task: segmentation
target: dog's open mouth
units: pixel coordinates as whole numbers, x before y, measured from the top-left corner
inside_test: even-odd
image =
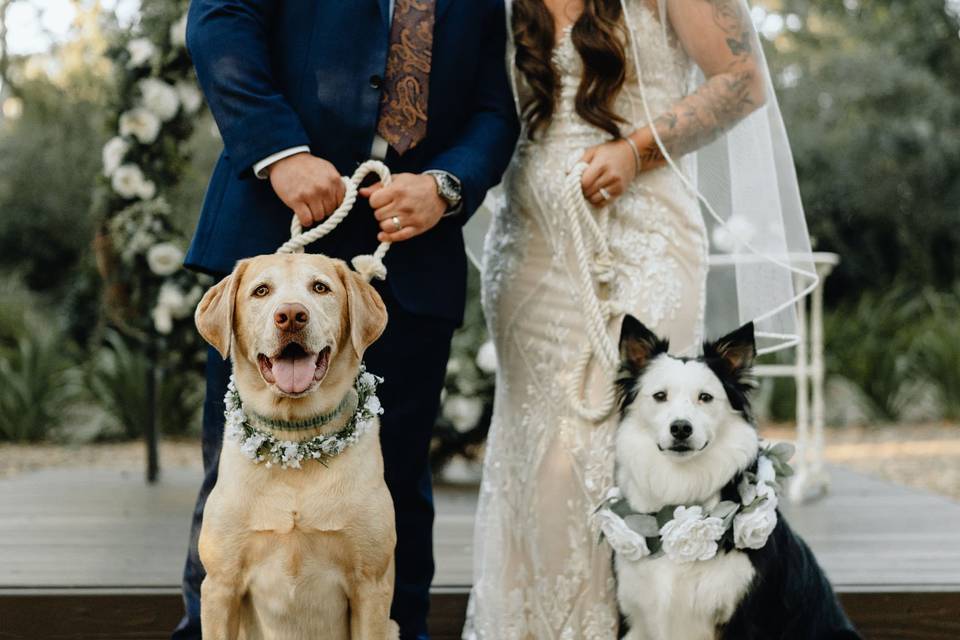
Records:
[[[269,357],[263,354],[257,355],[261,374],[268,383],[274,384],[283,392],[289,394],[300,394],[307,390],[313,382],[321,382],[327,372],[331,349],[327,347],[318,353],[311,353],[305,350],[303,346],[297,343],[290,343],[275,356]]]

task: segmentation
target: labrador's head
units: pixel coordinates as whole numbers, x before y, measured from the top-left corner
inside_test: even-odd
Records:
[[[195,319],[200,334],[225,358],[232,357],[235,367],[257,372],[268,389],[280,396],[294,398],[306,396],[321,386],[331,370],[355,370],[365,351],[383,332],[387,319],[384,304],[375,289],[341,261],[314,254],[274,254],[239,261],[233,272],[208,291],[197,308]]]

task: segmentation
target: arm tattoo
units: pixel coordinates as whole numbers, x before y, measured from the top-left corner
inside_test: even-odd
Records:
[[[739,0],[703,0],[711,5],[715,24],[722,30],[727,46],[734,57],[727,70],[712,77],[693,93],[682,100],[672,111],[657,118],[654,126],[668,152],[673,155],[682,156],[709,144],[725,133],[758,106],[754,96],[756,77],[753,55],[752,33],[749,24],[749,18]],[[654,144],[644,151],[644,161],[657,156],[664,159],[658,145]]]

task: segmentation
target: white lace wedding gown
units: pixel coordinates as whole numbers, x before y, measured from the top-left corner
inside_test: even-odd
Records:
[[[554,50],[553,61],[562,82],[552,123],[532,142],[523,137],[504,182],[507,202],[495,219],[486,241],[483,281],[483,305],[499,358],[494,414],[485,460],[475,538],[475,581],[464,638],[483,640],[611,640],[617,638],[617,616],[610,552],[588,517],[612,483],[615,417],[597,425],[581,419],[570,405],[569,373],[586,340],[584,318],[572,278],[567,216],[561,208],[562,178],[587,148],[609,139],[608,134],[584,121],[575,113],[574,100],[583,68],[568,31]],[[611,297],[659,334],[670,337],[673,352],[694,352],[701,339],[705,294],[707,239],[695,197],[668,168],[643,173],[610,208],[607,236],[617,270]],[[661,114],[689,92],[694,67],[670,31],[665,41],[660,21],[641,0],[629,1],[651,113]],[[628,62],[628,80],[616,103],[618,112],[638,127],[644,124],[636,75]],[[610,383],[609,374],[595,374],[590,383],[595,389]],[[615,341],[623,313],[612,319],[607,330]]]

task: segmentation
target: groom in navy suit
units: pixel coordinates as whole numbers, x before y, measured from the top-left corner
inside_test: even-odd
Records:
[[[212,176],[198,226],[186,260],[186,266],[222,277],[242,258],[272,252],[288,237],[292,213],[307,227],[320,222],[338,206],[345,192],[341,180],[368,157],[382,158],[396,177],[390,186],[367,185],[354,210],[334,232],[308,249],[344,259],[373,251],[379,239],[396,242],[386,259],[390,277],[377,285],[389,312],[388,330],[366,355],[368,369],[386,378],[379,393],[385,410],[381,430],[386,480],[394,498],[398,536],[396,589],[392,617],[400,624],[402,638],[427,638],[426,621],[433,570],[432,541],[433,504],[428,451],[454,329],[463,321],[466,267],[461,228],[503,174],[519,132],[505,67],[505,20],[502,0],[192,0],[188,24],[188,46],[225,147]],[[223,399],[230,368],[214,351],[209,352],[203,428],[205,479],[198,499],[183,585],[186,614],[173,638],[200,638],[199,589],[204,573],[195,549],[206,498],[215,483],[223,429]]]

